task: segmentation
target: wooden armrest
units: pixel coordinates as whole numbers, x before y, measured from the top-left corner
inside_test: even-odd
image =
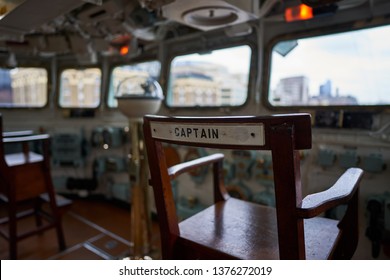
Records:
[[[27,136],[32,135],[35,133],[31,130],[25,130],[23,131],[19,131],[3,132],[2,134],[3,138],[10,137],[14,137]]]
[[[347,203],[352,198],[358,187],[364,171],[359,168],[349,168],[337,181],[334,185],[325,191],[313,194],[307,196],[303,199],[301,207],[297,209],[299,216],[303,218],[311,218],[316,216],[336,206]]]
[[[193,160],[186,162],[181,163],[173,166],[168,169],[168,173],[170,177],[171,180],[174,179],[181,174],[197,168],[204,165],[214,163],[218,161],[222,161],[224,157],[225,156],[221,153],[218,153],[206,156]]]
[[[38,135],[25,136],[17,137],[13,137],[3,138],[3,142],[6,143],[17,143],[22,142],[39,141],[48,139],[51,137],[47,134],[40,134]]]

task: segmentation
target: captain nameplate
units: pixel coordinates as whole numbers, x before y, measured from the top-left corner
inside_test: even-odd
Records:
[[[154,122],[151,124],[152,136],[155,138],[185,142],[218,144],[235,145],[258,146],[262,146],[265,144],[264,135],[264,128],[263,124],[255,124],[251,123],[245,124],[235,124],[235,123],[219,125],[202,123],[203,124],[192,124],[174,123]]]

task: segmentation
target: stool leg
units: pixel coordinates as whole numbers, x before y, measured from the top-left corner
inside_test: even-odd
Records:
[[[66,249],[66,245],[63,230],[62,225],[61,218],[57,218],[56,225],[57,238],[58,238],[59,247],[61,251]]]
[[[66,249],[66,245],[62,226],[62,218],[56,203],[54,193],[50,192],[49,193],[50,202],[49,202],[53,218],[54,225],[56,229],[57,237],[60,250],[64,250]]]
[[[36,224],[37,227],[43,226],[42,225],[41,211],[42,203],[38,198],[35,202],[34,209],[34,213]]]
[[[16,212],[16,208],[14,203],[10,203],[9,208],[9,251],[10,259],[13,260],[17,259],[17,223]]]

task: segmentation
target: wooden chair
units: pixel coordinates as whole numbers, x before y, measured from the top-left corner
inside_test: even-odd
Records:
[[[287,115],[240,117],[178,117],[144,116],[144,134],[154,194],[161,234],[162,252],[163,259],[347,259],[352,257],[357,246],[358,238],[358,186],[363,173],[361,169],[355,168],[348,169],[333,186],[325,191],[309,195],[302,199],[299,149],[311,149],[311,118],[309,114],[285,114]],[[276,208],[268,207],[230,197],[224,186],[222,163],[225,155],[218,153],[168,167],[164,157],[163,143],[223,149],[260,150],[270,150],[272,154],[275,190]],[[182,222],[178,222],[171,186],[171,180],[184,173],[207,164],[213,165],[214,204]],[[347,209],[343,218],[339,221],[318,216],[331,208],[346,203]]]
[[[37,135],[32,135],[32,131],[14,132],[3,132],[2,121],[2,117],[0,114],[0,198],[7,209],[7,216],[0,219],[0,225],[4,226],[0,229],[0,235],[9,240],[9,250],[11,259],[17,259],[17,242],[23,239],[42,232],[51,228],[55,228],[57,235],[59,247],[62,250],[66,248],[64,236],[61,221],[61,215],[60,211],[68,207],[71,203],[71,201],[55,194],[50,171],[49,144],[49,135],[45,134]],[[18,229],[18,220],[31,215],[35,215],[36,219],[36,226],[32,229],[22,233]],[[5,146],[9,144],[16,145],[20,145],[21,152],[5,154]],[[30,151],[30,145],[41,144],[42,155],[34,152]]]

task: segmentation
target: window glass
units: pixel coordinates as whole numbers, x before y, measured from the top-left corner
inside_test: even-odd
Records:
[[[86,69],[67,69],[61,72],[60,79],[59,101],[59,105],[64,108],[94,108],[98,107],[100,103],[101,89],[101,70],[98,68],[88,68]]]
[[[128,89],[131,93],[137,94],[141,94],[145,91],[139,86],[144,82],[149,79],[157,80],[159,79],[161,67],[160,62],[156,61],[150,61],[129,65],[124,65],[115,67],[112,72],[109,85],[108,104],[109,107],[117,107],[117,101],[115,97],[118,93],[118,88],[121,82],[128,78],[134,78],[133,87]],[[133,83],[128,83],[129,86]]]
[[[247,98],[251,55],[251,48],[248,45],[216,50],[200,54],[192,54],[175,57],[172,61],[167,94],[167,105],[173,107],[190,107],[197,106],[204,107],[227,106],[238,106],[244,104]]]
[[[19,67],[11,69],[0,68],[0,107],[5,108],[17,108],[24,107],[28,108],[33,107],[41,107],[46,106],[48,94],[48,74],[46,69],[42,68],[29,68]]]
[[[268,96],[269,103],[274,106],[341,106],[390,105],[390,97],[388,90],[390,83],[388,76],[390,69],[390,41],[385,39],[390,36],[390,26],[385,26],[330,35],[280,42],[275,45],[272,51],[270,81]]]

